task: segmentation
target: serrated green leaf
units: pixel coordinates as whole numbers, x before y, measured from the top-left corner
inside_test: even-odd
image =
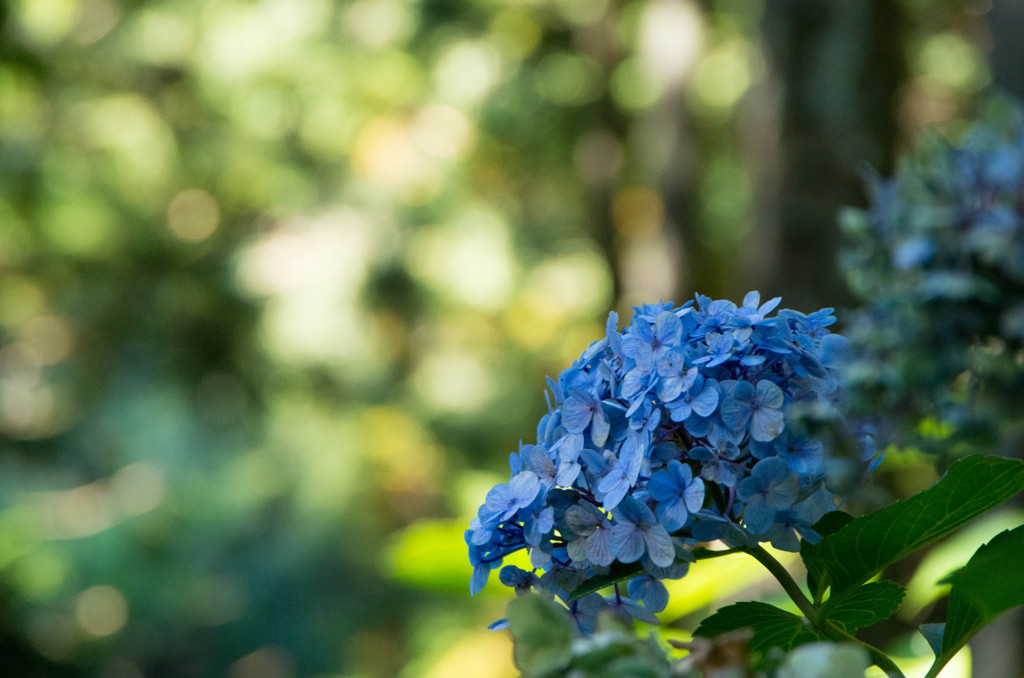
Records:
[[[1001,503],[1024,489],[1024,463],[1018,460],[977,455],[958,460],[935,486],[912,497],[856,519],[802,552],[808,570],[814,572],[816,585],[822,587],[831,586],[834,595],[862,584],[889,565],[909,554],[945,536],[972,519]]]
[[[1019,576],[1021,564],[1024,560],[1024,525],[1011,530],[1004,531],[979,548],[964,567],[951,574],[947,579],[951,584],[947,620],[942,638],[942,657],[951,657],[978,631],[1008,609],[1024,604],[1024,577]]]
[[[830,598],[823,608],[825,620],[830,621],[845,632],[852,634],[861,628],[867,627],[892,616],[896,611],[905,594],[905,589],[897,583],[890,581],[868,583],[838,596]]]
[[[528,594],[519,597],[509,603],[507,610],[510,629],[514,641],[513,656],[516,665],[526,678],[541,678],[557,675],[569,665],[572,655],[571,646],[572,632],[568,616],[559,610],[550,600],[538,595]]]
[[[765,603],[757,602],[740,602],[720,609],[702,622],[694,633],[695,636],[713,638],[724,633],[744,628],[752,628],[754,635],[749,647],[754,651],[765,653],[772,647],[777,647],[785,651],[806,643],[825,639],[814,630],[804,618]]]

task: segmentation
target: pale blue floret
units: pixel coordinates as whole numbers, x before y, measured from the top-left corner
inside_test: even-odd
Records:
[[[799,480],[782,459],[777,457],[772,457],[760,461],[755,465],[749,477],[741,481],[737,488],[737,496],[747,504],[744,510],[744,521],[748,529],[755,534],[767,532],[774,522],[778,511],[789,508],[795,501],[799,492]]]
[[[704,483],[699,479],[694,479],[690,467],[676,460],[671,460],[667,467],[654,473],[648,485],[648,494],[658,503],[656,511],[660,522],[670,531],[678,530],[688,522],[690,514],[695,513],[702,507],[705,495]]]

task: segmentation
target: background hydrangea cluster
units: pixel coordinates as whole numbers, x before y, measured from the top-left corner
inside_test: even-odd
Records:
[[[809,315],[786,309],[769,318],[781,299],[761,303],[758,292],[750,292],[741,304],[701,296],[679,308],[663,303],[638,307],[629,325],[619,332],[616,314],[610,314],[605,337],[591,345],[576,362],[548,385],[554,400],[537,428],[537,442],[510,455],[511,479],[491,489],[466,535],[473,572],[470,591],[477,593],[508,554],[527,548],[533,570],[508,565],[500,570],[501,581],[519,592],[536,589],[563,599],[582,632],[592,631],[597,613],[608,606],[649,623],[667,605],[668,593],[661,580],[683,577],[699,543],[719,539],[737,549],[769,540],[776,548],[797,551],[800,536],[813,543],[818,539],[811,526],[835,504],[824,482],[825,441],[804,431],[796,414],[802,409],[832,409],[840,395],[836,372],[846,339],[825,329],[835,321],[830,308]],[[577,598],[570,595],[577,588],[609,576],[621,564],[640,564],[625,590],[607,598],[595,593]]]
[[[967,130],[957,146],[935,135],[923,139],[914,154],[906,156],[895,178],[872,178],[870,209],[847,211],[842,221],[851,243],[844,253],[844,264],[850,287],[864,299],[865,307],[850,319],[848,336],[859,349],[860,362],[843,377],[876,411],[880,404],[895,415],[891,421],[937,421],[943,425],[923,428],[944,438],[955,430],[963,439],[992,438],[996,422],[1019,419],[1005,416],[1024,407],[1024,109],[1013,101],[998,99],[989,101],[983,118]],[[946,441],[941,448],[954,450]]]

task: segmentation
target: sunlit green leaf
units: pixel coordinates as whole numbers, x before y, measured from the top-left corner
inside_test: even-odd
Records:
[[[834,595],[863,583],[889,565],[909,554],[947,535],[957,528],[1024,489],[1024,463],[1018,460],[976,455],[959,460],[935,486],[912,497],[856,519],[802,553],[805,562],[818,587],[831,585]]]

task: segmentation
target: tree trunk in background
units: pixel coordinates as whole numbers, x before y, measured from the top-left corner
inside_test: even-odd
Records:
[[[891,171],[897,139],[896,111],[898,90],[905,77],[903,50],[904,27],[899,3],[883,0],[777,0],[766,4],[763,22],[764,45],[774,83],[781,90],[776,195],[769,198],[759,230],[769,253],[775,252],[775,263],[767,273],[770,295],[782,294],[787,307],[812,310],[823,306],[843,306],[852,301],[835,263],[839,240],[836,215],[844,205],[864,205],[861,172],[867,164],[886,174]],[[758,251],[747,256],[760,257]]]

